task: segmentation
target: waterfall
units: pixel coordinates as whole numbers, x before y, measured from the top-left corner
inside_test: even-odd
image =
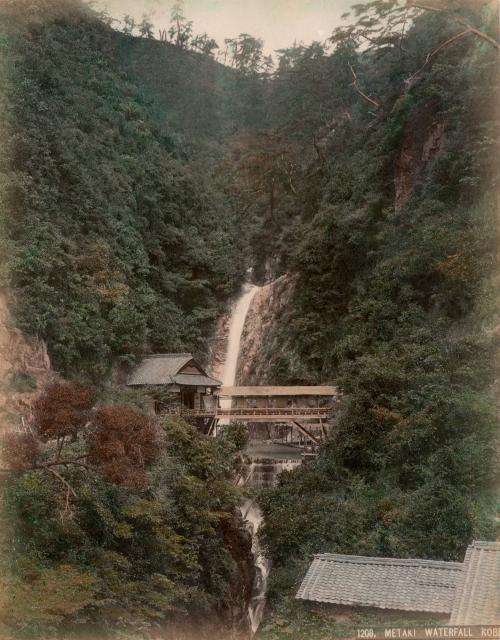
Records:
[[[252,636],[257,631],[264,613],[268,577],[270,569],[270,562],[265,556],[261,547],[258,535],[258,530],[263,519],[262,513],[256,502],[252,500],[248,500],[241,508],[242,515],[245,520],[252,535],[252,554],[254,559],[255,575],[252,592],[252,596],[248,608],[248,615],[250,623]]]
[[[265,603],[265,596],[269,571],[269,561],[265,558],[259,542],[258,531],[263,518],[262,514],[258,506],[254,501],[248,500],[240,508],[244,520],[252,536],[252,554],[254,559],[255,575],[251,599],[248,609],[248,614],[252,635],[256,632],[263,615]],[[258,287],[247,282],[244,286],[241,294],[235,305],[231,316],[227,347],[222,378],[223,386],[235,386],[238,360],[240,345],[246,317],[252,301],[258,289]],[[222,408],[231,408],[231,398],[221,398],[220,403]],[[229,420],[220,420],[220,424],[228,424]]]
[[[247,314],[253,298],[258,290],[257,286],[248,283],[244,285],[242,293],[236,303],[231,316],[227,347],[225,360],[222,380],[223,386],[234,386],[236,382],[236,375],[241,338]],[[221,404],[226,401],[227,404],[227,399],[221,399]]]
[[[240,508],[241,514],[252,537],[252,553],[254,561],[255,573],[251,599],[248,606],[248,615],[252,636],[256,632],[263,617],[266,599],[267,583],[271,563],[265,556],[261,547],[258,532],[263,519],[262,511],[254,500],[247,500]],[[302,462],[300,454],[297,450],[285,445],[274,445],[265,444],[248,449],[247,454],[251,462],[248,475],[242,482],[258,489],[275,485],[279,472],[293,469]],[[247,282],[243,287],[242,291],[233,308],[230,320],[227,346],[222,375],[222,384],[226,387],[235,386],[241,339],[247,315],[253,299],[259,288]],[[231,408],[231,398],[220,398],[221,408]],[[229,425],[229,418],[219,420],[219,425]]]

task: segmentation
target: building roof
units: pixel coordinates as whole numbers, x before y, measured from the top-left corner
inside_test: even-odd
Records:
[[[333,386],[230,386],[221,388],[219,394],[222,396],[242,397],[259,396],[337,396],[338,392],[337,388]]]
[[[457,587],[457,593],[450,620],[450,624],[462,625],[477,624],[500,624],[500,542],[485,542],[475,541],[468,547],[464,562],[464,571]]]
[[[220,382],[208,376],[190,353],[177,353],[175,354],[156,354],[145,357],[131,373],[127,380],[127,386],[158,385],[168,385],[175,384],[195,386],[221,386]],[[199,372],[195,374],[180,373],[188,364],[192,364]]]
[[[463,567],[462,563],[425,560],[382,558],[332,554],[317,554],[314,558],[296,596],[299,599],[343,605],[374,607],[384,609],[421,612],[450,613],[452,609],[458,580],[461,576]]]
[[[175,384],[187,386],[196,386],[219,387],[221,384],[221,382],[215,379],[205,375],[189,374],[179,374],[171,377],[172,381]]]

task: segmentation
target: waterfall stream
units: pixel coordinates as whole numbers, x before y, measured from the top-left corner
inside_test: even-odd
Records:
[[[233,309],[231,316],[227,346],[222,380],[223,386],[234,386],[236,381],[237,365],[241,339],[246,317],[253,298],[258,290],[257,286],[248,283],[244,285],[242,292]],[[227,404],[227,399],[221,399],[221,405],[225,401]],[[229,407],[231,402],[229,399]]]
[[[248,616],[252,635],[256,632],[262,619],[264,612],[268,577],[270,569],[270,563],[264,554],[259,541],[258,531],[263,519],[262,513],[257,503],[253,500],[247,500],[240,508],[242,516],[252,536],[252,554],[254,559],[255,573],[251,599],[248,608]],[[261,444],[257,451],[251,451],[251,444],[247,454],[251,461],[246,483],[257,488],[272,486],[276,481],[276,477],[282,470],[291,469],[301,463],[300,454],[286,446],[276,453],[276,447],[267,455],[266,444]],[[229,328],[229,332],[222,379],[223,386],[235,386],[238,361],[241,339],[247,315],[254,297],[258,290],[257,286],[246,283],[232,311]],[[222,408],[231,408],[231,398],[221,398],[220,403]],[[229,424],[229,419],[221,419],[219,425]]]
[[[256,570],[250,603],[248,609],[248,614],[252,635],[256,632],[263,615],[265,603],[265,596],[269,571],[269,562],[262,553],[258,537],[258,530],[262,520],[262,514],[258,506],[254,501],[248,500],[241,508],[242,515],[252,536],[252,553]],[[258,290],[257,286],[248,283],[244,285],[243,290],[233,309],[230,322],[228,339],[222,379],[223,386],[234,386],[236,382],[236,375],[241,338],[247,314],[253,298]],[[231,398],[221,398],[221,408],[231,408]],[[223,419],[219,423],[224,424]]]
[[[267,581],[270,569],[270,563],[263,553],[259,540],[258,534],[258,530],[263,519],[262,513],[256,502],[252,500],[248,500],[241,508],[242,515],[245,520],[252,535],[252,553],[254,560],[255,574],[251,598],[248,609],[248,614],[252,636],[256,632],[262,619],[264,612],[267,587]]]

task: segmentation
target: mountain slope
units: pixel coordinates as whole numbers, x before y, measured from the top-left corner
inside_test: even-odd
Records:
[[[2,50],[8,65],[3,109],[7,120],[6,156],[2,159],[3,209],[12,246],[10,287],[16,300],[16,316],[22,330],[45,338],[56,368],[66,373],[81,371],[102,376],[116,357],[123,360],[142,350],[189,350],[203,352],[215,318],[242,275],[236,213],[211,174],[213,166],[198,172],[180,130],[177,134],[167,115],[182,107],[174,102],[159,115],[158,107],[124,71],[122,56],[123,37],[82,10],[75,9],[57,20],[27,20],[23,14],[2,19]],[[177,61],[168,55],[159,63],[166,75]]]

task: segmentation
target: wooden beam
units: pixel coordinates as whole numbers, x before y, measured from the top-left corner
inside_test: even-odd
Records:
[[[325,440],[327,439],[328,433],[327,428],[323,420],[320,420],[321,427],[322,433],[322,439]]]
[[[302,433],[307,437],[312,440],[315,444],[319,445],[320,444],[320,440],[302,425],[300,423],[296,421],[292,421],[293,425],[295,425],[299,430]]]

